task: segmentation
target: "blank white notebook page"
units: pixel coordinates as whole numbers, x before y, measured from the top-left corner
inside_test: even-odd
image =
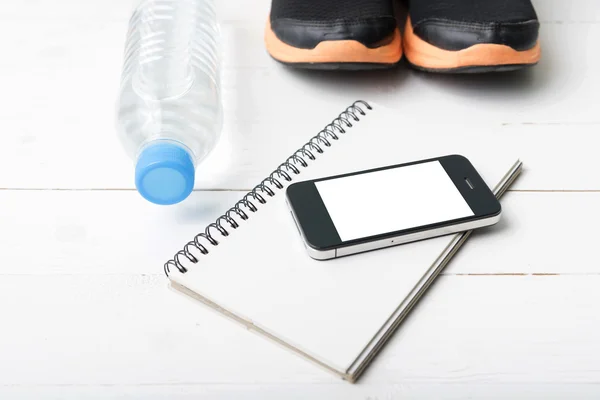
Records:
[[[274,198],[267,198],[267,204],[263,205],[227,237],[223,239],[184,274],[173,270],[169,278],[257,326],[344,374],[452,239],[443,237],[328,261],[315,261],[308,256],[286,204],[284,190],[279,190]],[[438,139],[411,134],[407,146],[394,146],[398,141],[396,130],[390,128],[398,125],[401,113],[374,105],[372,110],[328,148],[298,176],[294,176],[294,181],[335,175],[451,154],[461,154],[469,158],[489,185],[494,186],[518,157],[514,154],[499,155],[489,146],[490,136],[475,140],[468,145],[452,141],[451,129],[465,131],[465,126],[440,126]],[[419,132],[419,126],[407,119],[402,129],[408,132]],[[374,218],[386,220],[389,210],[380,210]],[[377,152],[378,157],[360,157],[367,152]],[[307,140],[317,132],[305,132]],[[289,154],[281,154],[281,162],[288,158]],[[233,204],[224,204],[222,213]],[[240,329],[233,323],[231,329]],[[191,239],[196,232],[190,232]]]

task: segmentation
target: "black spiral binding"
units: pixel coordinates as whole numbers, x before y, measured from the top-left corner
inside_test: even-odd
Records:
[[[276,195],[275,190],[282,190],[284,186],[279,179],[283,179],[287,182],[292,182],[290,172],[297,176],[301,172],[298,166],[305,167],[309,166],[307,160],[316,160],[313,151],[320,154],[324,152],[323,147],[330,147],[332,142],[339,139],[338,135],[346,133],[346,128],[352,127],[352,121],[360,121],[359,115],[364,116],[367,110],[373,109],[366,101],[360,100],[355,102],[303,146],[295,152],[273,172],[232,207],[215,221],[207,226],[204,232],[199,234],[171,259],[164,264],[164,271],[168,277],[170,268],[174,267],[182,273],[186,273],[188,269],[182,264],[181,256],[193,264],[199,263],[198,258],[191,252],[192,248],[204,255],[209,253],[207,246],[219,246],[218,242],[213,235],[216,231],[225,238],[229,235],[229,231],[223,227],[224,222],[228,224],[231,229],[236,229],[241,225],[235,220],[236,216],[244,221],[249,219],[248,211],[252,213],[256,212],[259,208],[250,200],[254,200],[261,204],[266,204],[265,196],[272,197]]]

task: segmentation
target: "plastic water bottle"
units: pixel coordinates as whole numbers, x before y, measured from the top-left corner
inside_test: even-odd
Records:
[[[196,166],[205,159],[218,142],[222,124],[222,110],[219,85],[219,34],[216,17],[215,0],[142,0],[134,10],[128,30],[117,110],[117,128],[120,139],[126,151],[135,162],[135,184],[140,194],[151,202],[164,205],[177,203],[187,198],[193,189]]]

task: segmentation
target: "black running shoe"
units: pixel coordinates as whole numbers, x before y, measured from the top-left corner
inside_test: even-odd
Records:
[[[272,0],[270,17],[266,27],[265,40],[267,50],[273,58],[283,63],[298,67],[321,69],[366,69],[395,65],[400,59],[402,54],[401,45],[401,38],[393,10],[393,0]]]
[[[511,70],[535,64],[539,61],[541,54],[538,38],[539,22],[531,0],[409,0],[409,15],[404,34],[404,49],[406,57],[411,64],[420,69],[437,72],[478,72]]]

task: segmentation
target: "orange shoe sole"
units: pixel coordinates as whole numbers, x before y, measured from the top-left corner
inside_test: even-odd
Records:
[[[402,41],[399,29],[395,31],[392,37],[384,45],[374,48],[370,48],[357,41],[353,40],[323,41],[312,49],[304,49],[291,46],[280,40],[271,29],[269,20],[266,27],[264,40],[267,50],[274,59],[283,63],[308,68],[317,68],[329,65],[342,68],[346,65],[353,69],[391,66],[397,64],[402,56]]]
[[[481,72],[499,70],[510,70],[536,64],[541,59],[541,49],[539,41],[533,48],[523,51],[518,51],[506,45],[492,44],[477,44],[459,51],[452,51],[441,49],[421,39],[414,33],[410,17],[406,24],[403,41],[403,45],[406,58],[415,67],[429,71],[450,72],[456,71],[475,72]]]

